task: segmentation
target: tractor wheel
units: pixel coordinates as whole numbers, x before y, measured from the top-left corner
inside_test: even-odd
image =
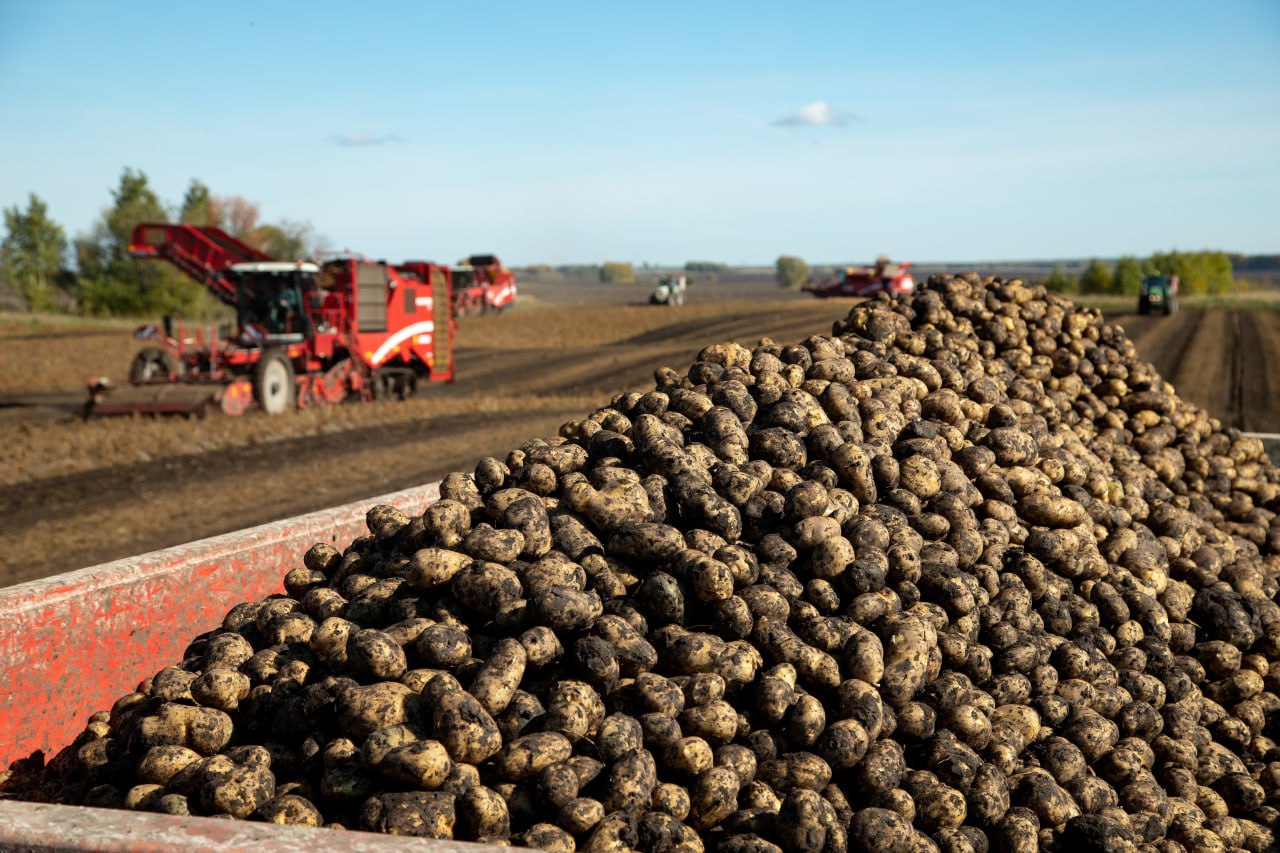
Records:
[[[131,363],[128,379],[132,382],[143,382],[167,379],[169,376],[179,374],[179,366],[177,360],[168,352],[158,347],[150,346],[144,348],[137,353]]]
[[[263,354],[255,367],[254,376],[254,386],[255,396],[262,410],[268,415],[278,415],[296,406],[296,386],[293,367],[283,352],[279,350],[269,350]]]
[[[1145,297],[1140,297],[1138,308],[1138,313],[1141,315],[1145,315],[1150,313],[1150,307],[1148,299]]]
[[[1177,312],[1178,308],[1176,299],[1171,297],[1167,299],[1164,308],[1164,312],[1166,316],[1171,315]]]

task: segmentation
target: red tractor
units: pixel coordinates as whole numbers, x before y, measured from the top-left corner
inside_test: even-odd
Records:
[[[503,267],[497,256],[489,255],[473,255],[458,263],[452,270],[454,317],[504,310],[515,302],[517,295],[517,288],[514,274],[510,269]]]
[[[873,267],[848,267],[840,274],[820,281],[812,280],[805,285],[804,290],[820,298],[839,297],[868,297],[880,292],[896,295],[911,294],[914,290],[914,280],[908,271],[912,263],[891,263],[887,257],[880,256]]]
[[[354,256],[339,256],[321,262],[275,261],[215,228],[144,222],[133,233],[129,252],[136,258],[164,258],[207,287],[237,313],[233,327],[175,328],[168,317],[163,326],[143,326],[134,336],[149,344],[133,358],[128,385],[92,379],[87,413],[166,412],[203,412],[216,408],[236,416],[255,406],[271,416],[295,408],[337,404],[350,397],[366,400],[409,396],[421,381],[452,381],[454,377],[450,269],[424,261],[393,265]]]

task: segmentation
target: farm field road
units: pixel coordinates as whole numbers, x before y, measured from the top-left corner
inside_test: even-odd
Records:
[[[850,300],[778,299],[764,289],[739,300],[723,298],[670,310],[631,303],[551,305],[461,321],[456,347],[457,381],[452,386],[430,385],[413,401],[306,411],[277,418],[103,418],[84,423],[74,417],[87,365],[102,365],[104,348],[122,369],[127,363],[127,333],[96,334],[86,339],[87,354],[65,350],[66,333],[57,332],[65,364],[46,363],[38,383],[0,397],[0,447],[0,586],[16,583],[422,484],[455,470],[471,470],[482,455],[502,455],[530,438],[553,436],[562,422],[583,417],[621,391],[650,388],[655,367],[685,368],[703,346],[731,339],[750,346],[766,336],[787,344],[825,332],[855,304]],[[1138,348],[1187,399],[1205,407],[1227,425],[1258,431],[1280,431],[1280,378],[1271,376],[1267,365],[1280,365],[1280,312],[1188,309],[1169,318],[1122,313],[1107,318],[1124,326]],[[22,344],[0,331],[0,352]]]

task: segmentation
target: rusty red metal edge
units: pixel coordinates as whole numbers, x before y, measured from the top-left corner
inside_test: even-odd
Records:
[[[503,848],[473,843],[387,836],[372,833],[290,827],[258,822],[220,820],[92,808],[0,801],[0,851],[29,851],[33,853],[82,853],[89,850],[105,853],[158,853],[176,850],[209,851],[235,851],[252,850],[261,853],[306,853],[317,850],[338,849],[352,853],[395,853],[400,850],[421,853],[492,853]]]
[[[179,661],[190,640],[218,626],[231,606],[282,591],[282,576],[301,563],[302,554],[314,543],[324,541],[341,548],[365,531],[366,510],[377,504],[389,504],[417,514],[439,496],[438,484],[429,484],[32,582],[0,589],[0,769],[42,751],[46,760],[77,737],[93,712],[109,709],[113,702],[163,666]]]

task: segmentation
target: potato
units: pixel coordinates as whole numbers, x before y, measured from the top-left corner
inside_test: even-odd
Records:
[[[500,714],[509,704],[523,677],[527,659],[524,646],[516,639],[505,639],[498,642],[490,655],[472,681],[469,691],[490,715]]]
[[[405,651],[395,639],[382,631],[365,629],[353,634],[347,642],[346,657],[348,665],[357,672],[376,679],[387,680],[399,678],[408,668]]]
[[[522,834],[521,839],[526,846],[546,851],[550,853],[575,853],[576,847],[573,837],[562,829],[551,824],[539,823],[530,827]]]
[[[308,827],[318,827],[323,825],[323,818],[320,812],[312,802],[306,798],[292,794],[276,795],[261,807],[259,811],[265,821],[278,824]]]
[[[613,763],[608,772],[601,798],[601,802],[607,812],[640,810],[649,807],[657,781],[657,766],[652,756],[646,749],[640,748],[631,751]]]
[[[207,783],[200,791],[201,806],[211,814],[223,813],[238,818],[247,818],[275,796],[275,778],[268,768],[243,766],[235,769],[224,779]]]
[[[501,750],[501,736],[496,723],[475,697],[464,691],[453,676],[443,673],[427,684],[421,695],[432,716],[432,730],[436,738],[444,745],[450,756],[456,762],[478,764]]]
[[[548,768],[566,761],[572,753],[572,744],[568,738],[557,732],[548,731],[525,735],[509,743],[495,759],[495,768],[502,778],[517,782],[531,778]]]
[[[351,685],[336,692],[336,709],[338,726],[352,737],[362,740],[379,729],[407,722],[416,714],[418,696],[407,687],[395,682],[381,682],[366,686]]]
[[[190,690],[192,698],[201,705],[227,712],[236,710],[240,702],[248,696],[251,685],[250,679],[245,675],[233,669],[218,667],[202,673],[192,682]]]
[[[469,636],[462,630],[452,625],[437,623],[425,628],[414,642],[414,651],[420,660],[429,667],[449,668],[458,666],[471,658],[472,648]]]
[[[452,838],[456,817],[456,801],[454,795],[438,792],[410,792],[406,793],[386,793],[373,796],[366,800],[360,810],[359,822],[362,829],[390,834],[443,839]]]
[[[694,781],[690,788],[690,808],[689,823],[696,829],[705,830],[717,824],[737,808],[738,793],[741,786],[736,773],[730,767],[714,767],[700,774]]]
[[[510,817],[506,803],[495,791],[478,784],[456,800],[457,819],[466,836],[483,842],[504,841],[510,837]]]

